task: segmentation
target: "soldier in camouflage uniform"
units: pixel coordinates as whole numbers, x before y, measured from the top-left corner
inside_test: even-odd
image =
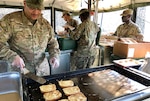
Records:
[[[11,64],[11,70],[16,70],[16,67],[22,68],[26,67],[28,69],[32,72],[40,76],[47,75],[51,74],[50,73],[50,69],[48,61],[46,57],[45,56],[45,50],[47,46],[50,57],[50,62],[53,67],[58,67],[59,65],[59,51],[60,53],[59,47],[57,41],[54,37],[54,32],[48,21],[42,17],[41,10],[45,9],[44,8],[43,4],[43,0],[24,0],[24,7],[23,11],[20,11],[14,12],[3,17],[0,21],[0,59],[9,61]]]
[[[69,29],[72,29],[72,33],[71,31],[70,36],[73,40],[77,40],[78,45],[77,49],[77,53],[73,56],[75,56],[75,63],[76,69],[83,69],[88,68],[93,65],[94,59],[95,61],[96,49],[95,41],[96,39],[97,33],[99,30],[99,28],[96,23],[95,23],[91,21],[90,20],[90,14],[88,10],[86,9],[81,9],[80,12],[79,18],[80,18],[82,22],[77,28],[78,29],[73,30],[72,28]]]
[[[143,39],[143,35],[141,34],[141,30],[140,29],[135,23],[131,21],[132,13],[133,15],[133,10],[129,9],[126,10],[125,9],[121,15],[122,16],[122,20],[124,23],[119,26],[116,31],[114,35],[116,35],[120,38],[127,37],[132,38],[138,41],[142,41]]]
[[[64,32],[62,33],[67,35],[65,36],[69,36],[69,34],[71,31],[68,26],[76,28],[78,25],[78,21],[72,18],[69,12],[63,12],[62,18],[66,21],[65,25],[63,26],[64,28]]]

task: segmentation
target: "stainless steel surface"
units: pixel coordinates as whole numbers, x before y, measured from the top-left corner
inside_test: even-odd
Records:
[[[146,89],[144,89],[140,91],[132,93],[126,95],[126,97],[122,96],[116,99],[115,99],[111,101],[150,101],[150,88],[149,87]],[[128,97],[128,100],[127,99]]]
[[[46,83],[46,79],[43,78],[35,75],[35,74],[30,72],[28,69],[24,68],[22,69],[25,76],[26,77],[31,79],[41,84],[42,84]]]
[[[71,79],[74,81],[75,85],[79,86],[80,90],[81,88],[81,92],[83,92],[88,99],[87,101],[129,101],[141,101],[147,97],[150,97],[150,94],[148,89],[147,91],[147,87],[150,86],[150,79],[146,77],[142,74],[137,73],[132,71],[128,68],[124,68],[118,67],[114,65],[110,65],[106,66],[102,66],[97,68],[90,68],[83,70],[79,70],[65,73],[52,75],[45,77],[44,77],[47,81],[47,83],[52,83],[56,84],[58,90],[62,91],[57,82],[59,80]],[[125,84],[124,87],[128,84],[124,82],[124,80],[130,79],[132,79],[135,85],[133,85],[133,89],[135,87],[141,87],[134,82],[136,82],[140,83],[143,87],[144,86],[141,91],[137,90],[137,92],[135,91],[132,92],[134,93],[128,92],[126,93],[128,94],[123,94],[121,97],[120,95],[116,96],[108,91],[109,89],[108,90],[103,87],[102,86],[102,80],[96,77],[91,78],[90,75],[87,74],[91,73],[96,72],[97,75],[98,71],[108,70],[109,69],[113,70],[115,71],[122,75],[126,76],[128,78],[122,79],[124,83]],[[29,79],[26,83],[25,87],[27,92],[27,96],[26,94],[27,100],[25,101],[44,101],[42,93],[41,94],[39,87],[41,85],[35,82],[31,82]],[[106,75],[104,80],[103,81],[103,82],[108,81],[105,83],[109,83],[107,85],[103,83],[103,84],[114,91],[113,88],[117,86],[112,84],[116,84],[114,83],[109,82],[110,80],[105,78],[110,78]],[[122,84],[121,87],[120,87],[116,89],[121,91]],[[64,94],[62,97],[63,98],[67,98]],[[103,77],[102,76],[102,75],[97,77]],[[120,80],[119,79],[119,78],[114,80]],[[143,99],[141,100],[136,100],[138,99]],[[140,96],[141,94],[142,91],[142,96]],[[129,81],[129,83],[131,83],[130,80]],[[112,75],[109,76],[112,77]],[[132,88],[130,85],[129,88],[131,87]],[[144,90],[145,93],[143,93]],[[114,76],[117,77],[119,76]],[[145,88],[146,86],[146,90]],[[120,94],[122,94],[121,92]],[[63,92],[62,93],[63,95]]]
[[[60,61],[60,66],[58,68],[54,68],[50,67],[51,71],[50,69],[50,73],[51,75],[56,74],[64,73],[70,71],[70,66],[71,56],[71,52],[72,54],[73,50],[61,50],[60,53],[59,57]],[[45,53],[48,60],[49,60],[50,56],[49,58],[49,53],[47,52]]]
[[[23,101],[22,85],[21,77],[19,73],[17,72],[7,72],[3,73],[0,73],[0,101]]]

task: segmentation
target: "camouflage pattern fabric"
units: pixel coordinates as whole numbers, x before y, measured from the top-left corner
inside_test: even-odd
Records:
[[[95,42],[97,34],[97,33],[99,30],[99,28],[94,22],[90,21],[90,19],[86,20],[79,25],[76,30],[71,32],[70,35],[70,36],[73,40],[77,40],[78,46],[77,51],[77,55],[81,57],[94,56],[96,51],[95,48]]]
[[[26,18],[23,11],[19,11],[7,15],[0,20],[0,59],[7,60],[11,63],[16,55],[18,55],[23,58],[24,61],[26,66],[31,72],[35,72],[35,68],[41,64],[45,58],[45,50],[48,44],[48,51],[50,55],[50,57],[54,57],[58,58],[60,50],[59,51],[59,46],[56,39],[54,37],[54,32],[48,21],[43,18],[42,16],[38,19],[34,25]]]
[[[66,25],[69,25],[76,28],[78,24],[78,22],[74,19],[71,18],[69,22],[66,23]],[[67,29],[65,29],[69,34],[71,31],[68,27]]]
[[[129,22],[131,23],[127,24],[125,23],[120,25],[117,29],[115,33],[115,35],[116,35],[121,38],[123,37],[127,37],[132,38],[136,40],[140,40],[138,41],[143,40],[143,35],[141,34],[141,30],[140,29],[136,24],[131,21]]]
[[[97,33],[99,30],[99,28],[96,23],[95,23],[91,21],[89,20],[91,19],[88,19],[86,20],[79,25],[76,30],[75,30],[70,33],[70,37],[74,40],[77,40],[78,45],[77,50],[77,52],[75,56],[76,56],[76,60],[73,61],[77,61],[74,63],[78,63],[80,64],[78,65],[79,64],[74,64],[79,67],[76,68],[84,67],[82,68],[88,68],[86,67],[87,65],[89,68],[91,65],[93,63],[90,63],[91,59],[94,55],[95,58],[96,52],[96,47],[95,42],[97,34]],[[82,65],[82,66],[79,66],[80,65]],[[86,66],[83,66],[84,65],[86,65]],[[88,65],[89,63],[90,65]]]
[[[75,71],[73,70],[85,69],[91,67],[93,65],[95,58],[95,56],[83,57],[79,57],[75,55],[74,55],[72,63],[74,64],[72,65],[71,66],[71,72],[72,70]]]

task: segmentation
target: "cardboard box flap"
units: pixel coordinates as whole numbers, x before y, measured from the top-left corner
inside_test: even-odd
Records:
[[[120,38],[119,42],[120,41],[121,41],[125,43],[131,44],[134,43],[138,43],[138,42],[131,38]]]

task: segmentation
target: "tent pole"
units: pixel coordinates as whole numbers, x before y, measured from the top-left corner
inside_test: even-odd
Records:
[[[88,0],[88,9],[90,13],[91,11],[91,0]]]

